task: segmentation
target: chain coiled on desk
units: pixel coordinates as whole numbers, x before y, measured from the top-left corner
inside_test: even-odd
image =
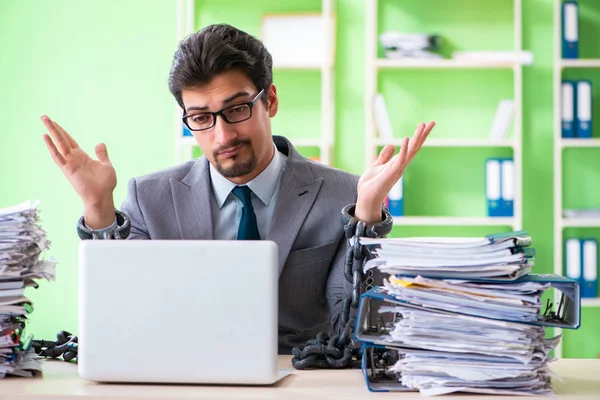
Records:
[[[69,361],[76,360],[78,352],[78,337],[66,331],[58,332],[56,341],[40,340],[32,340],[32,346],[36,354],[45,357],[57,358],[62,356],[65,361]]]
[[[337,335],[330,335],[321,331],[314,340],[309,340],[305,346],[292,348],[293,359],[292,364],[295,369],[324,369],[359,368],[361,360],[361,348],[355,345],[353,337],[356,313],[360,296],[364,291],[372,288],[374,282],[372,270],[368,272],[364,282],[363,265],[366,259],[370,258],[370,253],[366,246],[360,244],[358,238],[363,237],[376,238],[386,236],[391,231],[393,224],[393,218],[385,206],[382,210],[382,222],[369,226],[353,217],[355,205],[348,205],[342,211],[341,221],[346,240],[354,238],[354,244],[346,251],[344,274],[346,280],[352,284],[352,292],[342,302],[341,323],[344,327],[341,333]]]

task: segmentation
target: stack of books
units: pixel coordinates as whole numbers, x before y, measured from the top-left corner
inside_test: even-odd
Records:
[[[38,288],[37,279],[53,280],[55,273],[55,261],[51,259],[44,260],[42,256],[44,251],[49,248],[50,243],[45,232],[39,224],[39,212],[37,208],[38,203],[27,202],[8,208],[0,209],[0,378],[10,375],[29,377],[33,376],[35,372],[41,370],[41,366],[31,345],[32,336],[25,333],[27,321],[33,310],[33,304],[25,295],[26,288],[31,287]]]
[[[532,241],[526,232],[521,231],[476,238],[449,238],[361,239],[361,243],[370,247],[375,257],[366,263],[365,269],[376,268],[386,275],[383,286],[375,287],[361,296],[355,331],[356,339],[363,343],[363,369],[369,388],[374,391],[418,390],[426,396],[457,392],[522,395],[552,395],[553,391],[549,364],[553,359],[550,352],[559,344],[560,336],[545,338],[545,326],[578,328],[580,318],[580,289],[577,282],[560,276],[530,274],[535,260],[535,251],[531,246]],[[556,308],[549,297],[545,303],[542,296],[555,289]],[[376,356],[386,353],[384,362]]]

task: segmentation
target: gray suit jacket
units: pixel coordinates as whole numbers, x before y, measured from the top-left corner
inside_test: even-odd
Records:
[[[290,353],[291,348],[314,338],[319,331],[338,332],[342,327],[339,322],[342,300],[351,290],[351,286],[345,279],[343,269],[347,242],[343,237],[340,220],[341,211],[343,207],[356,201],[358,177],[307,159],[299,154],[286,138],[274,136],[273,140],[279,151],[288,156],[287,166],[283,175],[278,198],[270,230],[266,239],[277,243],[279,252],[279,353]],[[130,180],[127,197],[122,206],[122,210],[131,219],[131,232],[128,239],[168,239],[207,240],[214,239],[210,197],[212,193],[208,162],[205,156],[174,167]]]

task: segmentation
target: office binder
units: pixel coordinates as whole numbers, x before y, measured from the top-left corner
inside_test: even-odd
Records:
[[[387,202],[388,208],[392,216],[401,216],[404,214],[403,203],[403,177],[401,177],[393,186],[388,194],[387,198]]]
[[[501,186],[501,181],[500,160],[496,159],[488,159],[486,162],[486,192],[488,216],[493,217],[502,215],[500,200]]]
[[[184,124],[183,123],[183,127],[182,136],[185,137],[193,137],[192,133],[191,132],[188,127]]]
[[[514,216],[514,163],[512,159],[505,159],[501,161],[501,212],[503,216]]]
[[[514,215],[514,161],[510,158],[490,158],[486,160],[486,192],[488,216],[493,217],[510,217]]]
[[[532,282],[549,284],[551,288],[561,293],[556,309],[547,306],[543,313],[538,315],[536,321],[528,321],[518,320],[509,316],[502,319],[493,317],[489,315],[484,316],[476,315],[480,318],[547,327],[556,327],[570,329],[577,329],[580,325],[580,302],[581,296],[579,283],[573,279],[553,274],[529,274],[509,283],[521,283]],[[369,290],[360,296],[354,334],[356,340],[373,345],[389,345],[385,340],[387,332],[372,329],[376,324],[371,320],[371,316],[376,314],[378,309],[383,305],[398,304],[417,310],[425,310],[439,314],[471,316],[467,309],[455,309],[451,312],[441,308],[433,307],[425,307],[418,304],[405,301],[387,293],[384,287],[377,286]],[[503,284],[508,282],[491,279],[481,279],[477,282],[485,282]]]
[[[578,3],[575,1],[564,1],[562,8],[562,58],[567,59],[575,59],[579,57],[579,44],[578,42],[579,38],[578,9]]]
[[[577,125],[576,136],[580,138],[592,138],[592,85],[590,80],[580,80],[576,82],[576,96],[577,94],[576,109]]]
[[[575,137],[575,131],[576,95],[576,87],[575,82],[566,80],[561,83],[561,115],[562,137],[565,138],[571,138]]]
[[[570,238],[565,241],[565,255],[564,260],[565,270],[565,274],[567,277],[576,281],[582,286],[583,284],[581,257],[581,244],[580,239],[576,238]]]
[[[587,298],[594,298],[598,297],[598,290],[597,275],[598,271],[597,254],[597,243],[596,239],[581,239],[581,260],[583,281],[582,286],[582,297]]]

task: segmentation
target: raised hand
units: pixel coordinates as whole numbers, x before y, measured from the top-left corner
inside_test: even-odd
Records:
[[[113,193],[117,183],[116,172],[109,159],[106,147],[103,143],[96,145],[95,151],[98,160],[93,159],[81,149],[75,140],[57,123],[53,121],[47,116],[42,116],[41,119],[49,134],[44,134],[43,137],[52,158],[69,181],[84,203],[84,217],[87,225],[95,229],[107,227],[115,220]]]
[[[395,149],[393,145],[386,145],[382,150],[372,166],[363,173],[358,184],[358,195],[355,213],[355,217],[360,220],[370,223],[381,221],[381,206],[392,187],[400,178],[404,173],[407,167],[422,146],[429,134],[435,125],[435,122],[431,121],[426,124],[422,123],[418,125],[416,130],[412,138],[404,138],[401,145],[399,153],[393,156]]]

